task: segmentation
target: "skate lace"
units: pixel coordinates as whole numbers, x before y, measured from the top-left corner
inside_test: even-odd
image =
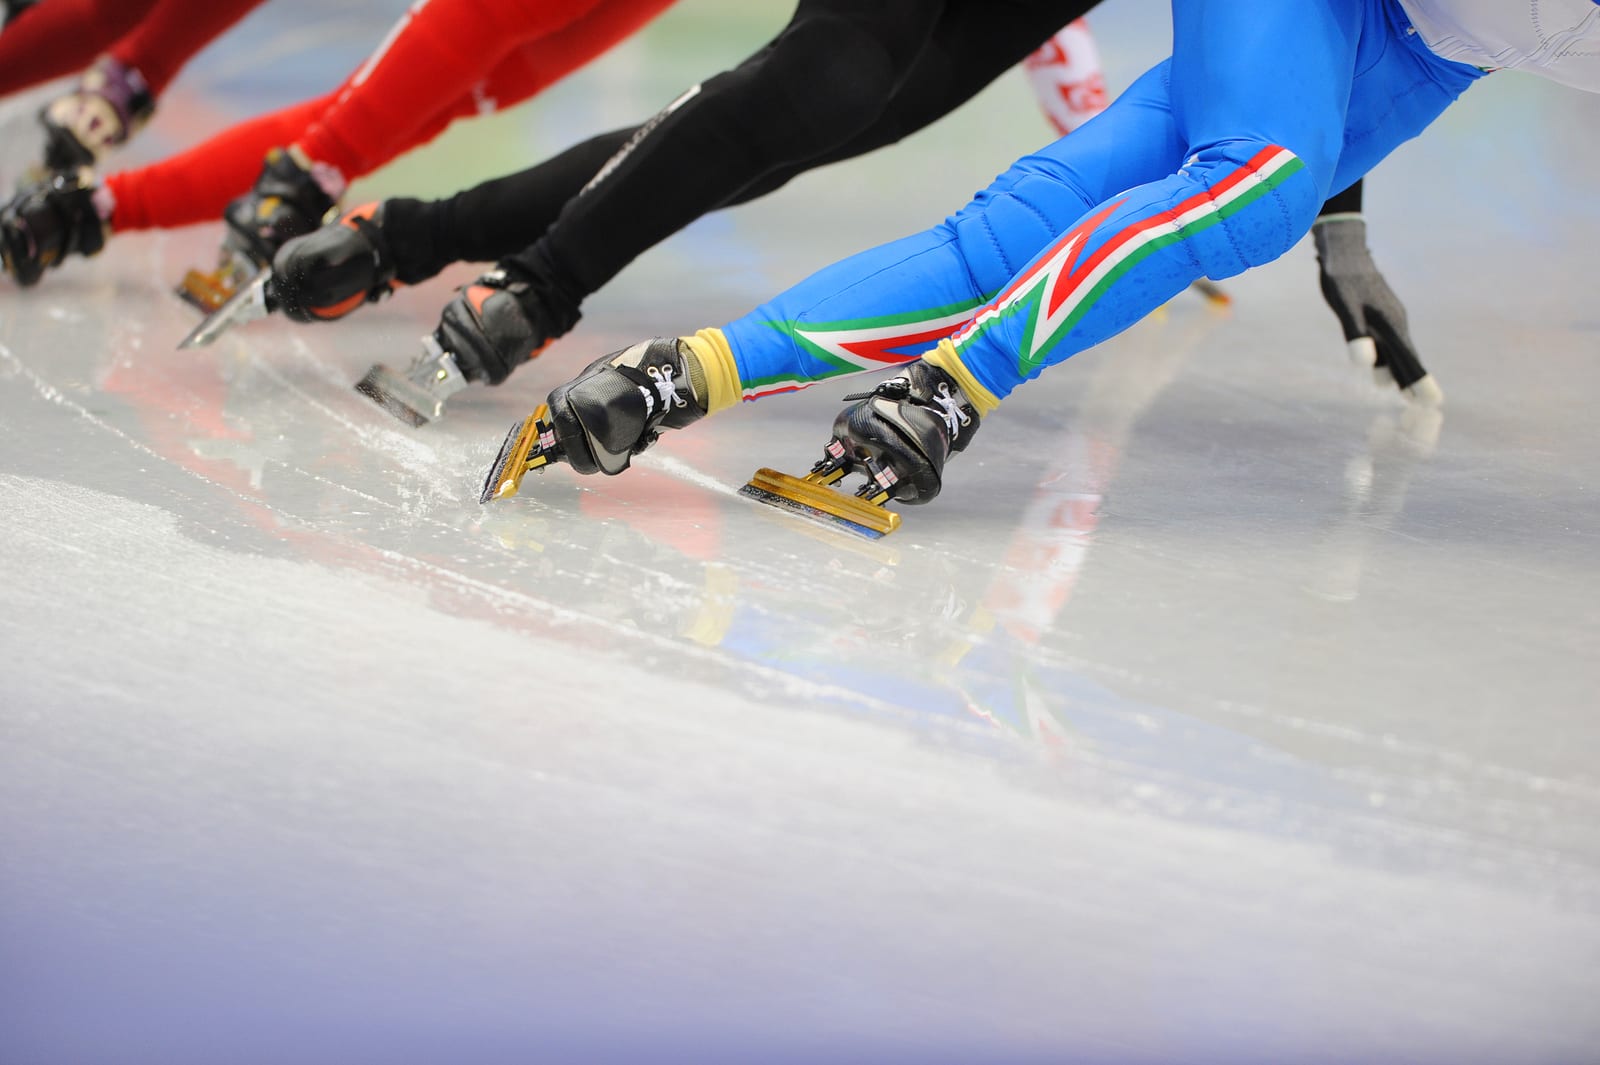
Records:
[[[939,407],[940,413],[945,422],[949,435],[953,438],[959,435],[961,428],[970,425],[971,419],[961,408],[957,400],[952,396],[946,383],[940,383],[937,391],[930,399]]]
[[[677,392],[673,379],[675,370],[670,366],[657,367],[652,365],[646,371],[659,395],[663,411],[676,407],[681,408],[687,406],[687,401]]]

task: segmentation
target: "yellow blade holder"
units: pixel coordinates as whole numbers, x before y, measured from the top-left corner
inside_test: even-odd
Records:
[[[208,315],[217,312],[233,297],[253,281],[264,269],[270,272],[270,267],[264,268],[241,253],[225,251],[216,269],[208,272],[196,269],[189,269],[176,289],[176,295]]]
[[[541,404],[533,413],[511,427],[485,480],[480,496],[480,504],[510,498],[518,493],[522,480],[529,472],[543,468],[558,455],[558,448],[547,405]]]
[[[1191,288],[1210,303],[1219,307],[1227,307],[1233,302],[1229,293],[1216,283],[1205,277],[1199,277],[1191,284]]]
[[[889,493],[878,489],[869,497],[848,494],[831,487],[845,476],[847,467],[823,460],[814,471],[802,479],[767,468],[759,469],[739,493],[754,500],[823,524],[872,539],[882,538],[899,527],[902,516],[885,508]]]

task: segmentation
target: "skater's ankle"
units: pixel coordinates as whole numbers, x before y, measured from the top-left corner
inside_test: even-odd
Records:
[[[116,197],[107,185],[103,184],[94,187],[91,198],[94,208],[102,224],[107,227],[115,229],[113,221],[116,205]]]
[[[711,414],[734,405],[742,397],[742,387],[733,353],[721,329],[705,328],[690,336],[679,338],[687,356],[697,361],[706,386],[706,413]]]
[[[981,417],[986,417],[999,406],[1000,399],[981,383],[968,367],[963,363],[952,342],[947,339],[939,342],[938,346],[922,356],[924,362],[940,369],[953,378]]]
[[[329,198],[336,203],[341,199],[349,184],[348,180],[340,168],[332,164],[314,159],[300,144],[293,144],[286,150],[296,164],[306,171]]]
[[[407,285],[419,284],[432,278],[455,261],[441,245],[437,214],[431,202],[411,198],[397,197],[384,200],[380,208],[382,221],[381,228],[397,279]]]

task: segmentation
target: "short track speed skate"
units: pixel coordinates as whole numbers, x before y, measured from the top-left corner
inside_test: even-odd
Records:
[[[380,300],[399,287],[386,241],[381,234],[381,204],[370,203],[349,211],[336,222],[289,241],[274,257],[271,268],[260,271],[247,286],[229,297],[178,345],[182,349],[208,345],[233,328],[280,312],[294,321],[308,322],[340,319],[364,304]]]
[[[979,414],[953,378],[938,367],[920,360],[910,363],[901,375],[879,384],[873,391],[846,398],[858,401],[838,415],[824,455],[802,479],[763,467],[739,492],[749,498],[861,536],[879,539],[900,527],[900,515],[885,508],[890,501],[919,505],[934,499],[941,489],[943,468],[949,456],[966,448],[979,424]],[[866,481],[851,495],[832,487],[854,472],[862,474]]]
[[[896,530],[901,522],[901,515],[884,507],[890,497],[871,471],[863,468],[869,479],[852,495],[830,488],[851,472],[852,465],[843,454],[843,444],[835,438],[828,445],[829,457],[819,461],[805,477],[799,478],[768,468],[759,469],[748,483],[739,490],[741,495],[871,539],[878,539]],[[839,458],[832,457],[835,449],[839,451]]]
[[[560,459],[564,455],[556,439],[547,404],[541,404],[533,413],[511,427],[487,475],[480,494],[480,505],[517,495],[525,475]]]
[[[179,296],[208,315],[216,312],[233,297],[269,273],[275,253],[290,239],[315,231],[336,207],[335,198],[322,185],[311,164],[290,150],[275,149],[268,153],[263,169],[250,193],[230,203],[225,214],[227,233],[215,270],[189,269],[176,289]]]
[[[68,256],[94,256],[103,249],[107,229],[95,206],[91,172],[85,168],[74,173],[52,174],[47,181],[24,190],[0,209],[0,264],[17,285],[27,287],[38,283],[45,271],[59,266]]]
[[[384,364],[375,364],[355,387],[376,402],[388,412],[415,427],[440,417],[447,399],[471,383],[501,385],[517,367],[541,354],[556,334],[541,312],[539,301],[525,281],[497,268],[462,289],[442,312],[440,324],[433,335],[424,339],[424,350],[405,371],[397,371]]]
[[[177,345],[180,350],[210,345],[231,328],[266,317],[276,309],[278,301],[270,269],[260,271],[248,285],[228,297]]]
[[[556,461],[564,462],[581,474],[619,474],[630,466],[632,457],[653,445],[663,429],[681,429],[703,418],[707,409],[707,387],[699,361],[678,338],[659,338],[642,342],[591,363],[576,379],[551,391],[548,402],[510,429],[487,475],[480,496],[481,503],[510,498],[518,493],[523,477]]]
[[[155,109],[155,98],[140,72],[107,55],[98,59],[80,79],[74,89],[49,103],[38,116],[47,137],[43,168],[32,177],[41,181],[51,173],[67,172],[96,165],[109,149],[123,144],[150,119]]]
[[[442,347],[436,334],[422,336],[423,353],[404,371],[396,371],[383,364],[375,364],[354,387],[393,416],[414,427],[419,427],[439,418],[449,397],[467,387],[470,379],[463,371],[455,355]]]

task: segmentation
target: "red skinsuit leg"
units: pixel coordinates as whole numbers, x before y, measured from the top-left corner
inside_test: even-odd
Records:
[[[351,179],[367,170],[346,171],[340,164],[307,148],[307,135],[357,89],[366,97],[374,79],[355,85],[359,72],[333,93],[240,124],[183,153],[153,165],[109,176],[104,182],[116,205],[111,222],[114,231],[175,227],[218,219],[230,201],[248,191],[260,170],[262,159],[270,148],[298,142],[314,159],[337,166]],[[674,0],[605,0],[580,18],[513,51],[477,85],[449,100],[432,95],[425,118],[409,117],[409,142],[392,148],[393,156],[437,136],[453,119],[520,102],[594,58],[635,31]],[[427,9],[446,7],[457,0],[435,0]],[[377,58],[394,55],[398,42]]]
[[[0,95],[7,95],[58,77],[79,73],[136,24],[157,0],[51,0],[31,8],[0,35]]]
[[[261,170],[263,159],[270,148],[291,142],[326,105],[332,96],[318,98],[240,123],[189,150],[158,163],[106,177],[105,186],[114,199],[115,207],[111,221],[114,232],[175,227],[219,219],[230,201],[248,192]]]
[[[511,105],[538,92],[627,37],[672,1],[662,0],[418,0],[364,66],[335,95],[334,103],[306,130],[297,144],[311,159],[332,165],[350,180],[365,174],[438,134],[454,118]]]
[[[109,50],[111,55],[123,64],[139,71],[154,94],[158,97],[192,56],[260,4],[263,0],[157,0],[147,15]],[[47,8],[60,0],[50,0]]]

